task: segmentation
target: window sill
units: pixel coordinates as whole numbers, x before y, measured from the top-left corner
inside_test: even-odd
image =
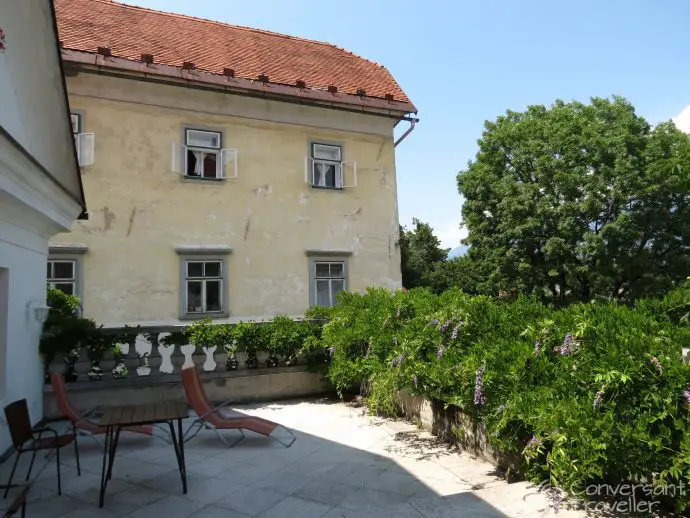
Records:
[[[184,182],[222,182],[226,180],[226,178],[220,178],[204,177],[188,175],[183,175],[181,179]]]
[[[322,186],[312,185],[310,186],[314,189],[325,190],[338,191],[342,191],[345,189],[342,187],[334,187]]]
[[[218,319],[225,318],[229,318],[230,315],[229,312],[207,312],[205,313],[187,313],[179,315],[179,320],[198,320],[206,318]]]

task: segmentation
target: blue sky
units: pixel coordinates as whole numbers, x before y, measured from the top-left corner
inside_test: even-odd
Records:
[[[331,0],[126,0],[129,3],[330,42],[385,65],[419,109],[420,124],[396,150],[401,223],[409,225],[413,216],[430,223],[446,247],[456,246],[463,233],[459,229],[462,202],[456,187],[456,174],[474,157],[484,121],[496,117],[507,109],[520,110],[531,104],[551,104],[556,98],[585,101],[593,96],[621,95],[629,99],[652,124],[678,116],[690,103],[690,40],[687,36],[690,7],[689,0],[443,0],[386,0],[362,2],[338,2]],[[690,129],[690,107],[678,122]]]

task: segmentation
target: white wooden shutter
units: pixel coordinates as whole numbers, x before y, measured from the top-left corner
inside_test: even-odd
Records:
[[[305,159],[305,173],[304,171],[305,176],[304,178],[306,183],[313,185],[313,174],[314,162],[313,158],[306,156]]]
[[[174,142],[172,144],[172,154],[171,171],[176,174],[184,175],[186,174],[185,167],[186,159],[187,147],[178,143]]]
[[[79,166],[88,166],[94,164],[94,150],[95,138],[94,133],[80,133],[76,135],[77,143]]]
[[[220,155],[221,161],[220,178],[227,178],[234,179],[238,178],[238,149],[222,149]]]
[[[357,167],[356,162],[352,161],[344,161],[341,165],[342,184],[342,188],[353,188],[357,187]]]

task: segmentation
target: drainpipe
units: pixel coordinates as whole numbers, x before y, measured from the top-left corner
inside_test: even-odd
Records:
[[[418,121],[418,119],[410,118],[408,119],[403,119],[405,120],[409,122],[410,122],[410,127],[395,141],[394,146],[395,147],[396,147],[414,130],[415,126]]]

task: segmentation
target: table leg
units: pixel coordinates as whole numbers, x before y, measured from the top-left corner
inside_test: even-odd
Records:
[[[107,482],[106,475],[106,463],[109,456],[108,448],[111,432],[111,427],[106,427],[106,433],[104,443],[103,457],[101,479],[100,491],[99,502],[99,507],[103,508],[104,502],[105,487]]]
[[[183,493],[186,494],[187,492],[187,487],[186,470],[184,450],[184,439],[182,431],[182,421],[181,417],[178,421],[178,432],[179,446],[181,462],[181,469],[183,484]]]
[[[110,480],[112,473],[112,468],[113,466],[120,435],[121,427],[117,427],[117,431],[115,432],[115,436],[114,441],[111,445],[111,449],[109,461],[108,471],[107,475],[106,480]]]
[[[170,429],[173,444],[180,474],[183,486],[183,493],[186,494],[187,492],[186,475],[185,468],[183,462],[183,443],[184,442],[183,437],[181,433],[179,435],[179,444],[178,439],[173,421],[173,420],[168,421]],[[181,420],[179,425],[180,433],[181,431]]]

